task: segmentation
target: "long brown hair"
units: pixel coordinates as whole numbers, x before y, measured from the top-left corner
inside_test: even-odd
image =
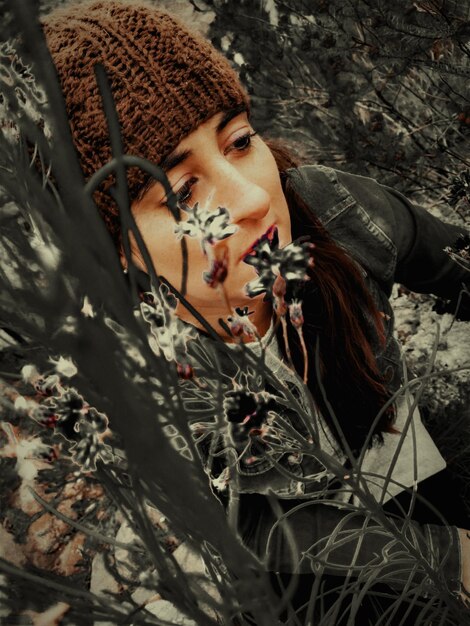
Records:
[[[338,429],[331,414],[333,412],[343,434],[352,450],[357,453],[361,448],[378,413],[390,396],[378,366],[372,345],[384,348],[385,338],[383,320],[357,264],[332,238],[320,221],[293,188],[286,170],[298,165],[288,150],[277,141],[267,141],[277,163],[291,216],[293,238],[307,234],[314,245],[314,266],[309,272],[310,280],[306,282],[302,293],[304,321],[303,330],[312,372],[309,377],[308,386],[325,419],[339,436]],[[303,357],[297,333],[290,327],[289,342],[294,366],[301,377],[303,370]],[[381,432],[394,432],[392,425],[394,410],[392,405],[381,417],[374,429],[374,440],[381,440]],[[319,368],[313,368],[318,348]]]

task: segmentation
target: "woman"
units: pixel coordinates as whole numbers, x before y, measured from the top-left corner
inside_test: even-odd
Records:
[[[102,64],[108,77],[120,122],[124,152],[159,164],[167,176],[183,217],[175,232],[172,197],[162,184],[135,167],[127,170],[132,212],[157,274],[185,295],[175,304],[178,318],[199,330],[199,338],[208,351],[217,353],[226,396],[225,409],[235,463],[220,453],[227,441],[218,439],[217,418],[207,408],[191,413],[198,387],[211,381],[186,380],[188,418],[198,439],[202,459],[222,502],[232,482],[240,493],[239,529],[247,545],[267,560],[269,570],[282,575],[276,584],[283,585],[292,571],[305,575],[296,602],[307,602],[313,582],[311,562],[305,556],[314,543],[318,551],[340,523],[352,538],[359,527],[371,528],[359,543],[353,539],[335,551],[325,573],[331,576],[351,569],[354,577],[388,546],[364,512],[367,502],[378,502],[388,513],[402,513],[414,498],[407,489],[416,483],[452,524],[450,532],[430,509],[416,505],[413,513],[420,549],[434,553],[436,570],[442,565],[450,591],[459,594],[461,581],[468,587],[470,576],[470,541],[462,529],[470,525],[456,494],[451,509],[440,502],[435,486],[448,481],[443,471],[445,463],[414,409],[405,406],[410,397],[393,396],[403,382],[398,345],[393,337],[393,314],[388,300],[393,282],[400,281],[411,289],[455,299],[466,276],[441,250],[456,241],[461,229],[443,223],[390,189],[368,179],[316,166],[297,167],[281,148],[263,142],[249,123],[249,100],[232,69],[214,48],[169,16],[145,5],[108,2],[73,5],[46,18],[43,29],[63,87],[74,143],[87,180],[111,158],[111,148],[94,71],[96,63]],[[148,291],[150,267],[135,237],[130,237],[131,255],[126,249],[127,233],[122,232],[111,176],[93,193],[127,272],[130,259],[141,271],[142,289]],[[244,390],[229,348],[219,350],[203,320],[236,352],[240,341],[250,341],[251,352],[241,350],[245,365],[264,352],[267,367],[278,375],[287,391],[281,399],[267,373],[257,388]],[[348,482],[358,472],[358,459],[374,500],[356,501]],[[337,462],[336,472],[329,471],[321,451]],[[179,239],[183,236],[187,246],[187,277]],[[203,221],[207,225],[201,240],[191,237]],[[312,454],[299,441],[322,444]],[[288,531],[275,519],[288,513]],[[314,405],[299,381],[306,380]],[[395,572],[391,583],[400,586],[400,574]],[[368,605],[363,619],[375,619]],[[433,585],[423,577],[423,593]],[[269,264],[277,263],[277,272],[269,274]],[[292,555],[292,534],[295,538],[297,554]],[[348,517],[348,502],[357,514]],[[399,518],[389,517],[403,531]],[[291,361],[299,377],[285,364]]]

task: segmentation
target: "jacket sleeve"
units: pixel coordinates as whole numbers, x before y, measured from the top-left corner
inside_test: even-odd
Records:
[[[461,571],[460,542],[457,527],[412,523],[404,527],[404,521],[397,518],[388,518],[397,531],[402,532],[408,543],[407,548],[395,537],[396,533],[387,530],[360,510],[351,512],[319,501],[291,500],[276,500],[284,517],[284,524],[275,524],[280,512],[274,513],[267,497],[259,494],[241,494],[240,530],[244,544],[265,562],[268,570],[281,573],[315,574],[321,571],[327,575],[344,576],[349,572],[355,577],[373,576],[379,569],[381,581],[386,582],[393,588],[402,589],[412,577],[414,585],[420,585],[422,595],[436,593],[441,585],[456,595],[460,590]],[[410,543],[436,575],[432,576],[409,552]]]
[[[456,264],[443,249],[454,244],[465,228],[446,223],[435,217],[428,211],[412,203],[400,193],[369,178],[321,166],[306,165],[289,171],[289,177],[295,189],[328,230],[337,243],[346,248],[350,253],[382,286],[388,295],[394,282],[399,282],[414,291],[432,294],[456,301],[464,283],[469,281],[468,271]]]
[[[396,248],[396,262],[394,281],[402,284],[411,290],[421,293],[430,293],[447,299],[456,300],[464,284],[469,281],[468,272],[452,260],[444,250],[448,246],[452,246],[461,234],[465,232],[465,228],[446,223],[434,216],[428,211],[412,203],[404,196],[392,188],[381,185],[372,179],[339,172],[338,177],[357,201],[367,211],[373,222],[380,224]]]

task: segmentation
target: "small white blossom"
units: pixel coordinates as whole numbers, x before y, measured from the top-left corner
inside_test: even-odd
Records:
[[[28,383],[32,383],[39,377],[39,373],[37,369],[34,365],[28,364],[30,365],[25,365],[21,370],[21,376],[23,381]]]
[[[91,303],[88,298],[88,296],[85,296],[81,312],[85,317],[89,317],[92,318],[96,315],[93,308]]]
[[[234,315],[227,317],[228,324],[233,336],[236,337],[244,337],[249,341],[254,341],[258,336],[257,328],[248,317],[248,306],[243,310],[237,307]]]
[[[221,492],[225,491],[230,481],[230,472],[228,467],[225,467],[221,474],[217,477],[210,480],[214,488]]]
[[[63,333],[74,334],[77,332],[77,322],[74,316],[70,315],[63,320],[63,322],[61,330]]]
[[[245,61],[243,56],[241,53],[237,52],[236,54],[235,52],[234,59],[233,57],[235,63],[240,66],[244,65]]]
[[[286,282],[293,281],[305,281],[310,279],[306,271],[313,266],[313,259],[312,254],[313,244],[305,241],[301,242],[292,242],[280,250],[276,239],[272,245],[265,239],[261,239],[254,248],[251,254],[245,257],[244,262],[254,267],[259,277],[246,284],[246,292],[251,298],[264,292],[271,296],[277,277],[281,276]]]
[[[193,334],[190,327],[179,319],[175,312],[176,304],[176,299],[161,285],[159,298],[151,292],[146,293],[146,301],[142,302],[140,306],[140,310],[144,319],[149,325],[149,344],[154,353],[157,355],[163,354],[166,359],[171,362],[177,360],[176,354],[180,351],[184,353],[186,344],[191,338]]]
[[[191,208],[181,204],[181,208],[187,213],[187,219],[178,223],[175,227],[175,232],[180,240],[185,235],[199,239],[204,254],[208,245],[212,245],[234,234],[239,228],[235,225],[230,223],[230,216],[229,211],[225,208],[219,207],[215,210],[209,208],[211,203],[212,193],[203,208],[197,203]]]
[[[20,395],[15,398],[14,404],[14,410],[21,413],[27,413],[31,410],[37,409],[37,403],[34,401],[23,396]]]
[[[61,382],[60,378],[58,374],[51,374],[44,378],[40,377],[36,380],[34,384],[36,388],[42,393],[55,392],[61,389]]]
[[[58,374],[66,378],[70,378],[76,375],[78,370],[74,364],[71,359],[67,359],[62,356],[60,356],[58,360],[50,359],[51,362],[55,365],[55,369]]]

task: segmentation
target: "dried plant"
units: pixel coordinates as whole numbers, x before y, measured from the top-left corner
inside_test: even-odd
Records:
[[[185,277],[180,288],[167,282],[154,267],[130,211],[125,168],[139,166],[165,186],[185,258],[185,236],[199,235],[208,258],[208,283],[223,291],[224,257],[213,256],[212,244],[231,234],[224,207],[209,216],[189,208],[189,219],[180,224],[178,206],[163,172],[152,164],[122,152],[118,122],[105,73],[99,66],[96,73],[108,122],[113,158],[85,184],[76,160],[58,83],[31,1],[9,2],[9,27],[18,40],[2,45],[1,54],[8,63],[8,80],[2,79],[0,250],[0,314],[5,340],[12,342],[2,365],[2,471],[10,492],[1,500],[7,520],[6,535],[40,553],[40,538],[55,529],[54,542],[66,532],[80,557],[28,559],[27,551],[1,560],[3,605],[13,615],[30,616],[34,623],[81,624],[277,624],[286,610],[288,623],[334,624],[349,607],[352,620],[364,596],[387,601],[375,624],[394,624],[413,611],[416,624],[463,624],[469,618],[462,604],[446,589],[442,568],[437,570],[424,540],[410,525],[412,509],[400,517],[386,517],[360,461],[349,454],[350,470],[322,444],[314,405],[304,406],[285,383],[268,368],[263,348],[259,353],[242,342],[231,350],[185,299]],[[269,549],[259,558],[242,545],[237,527],[241,475],[236,467],[263,462],[299,484],[299,496],[322,480],[321,500],[341,515],[334,517],[330,534],[298,554],[295,537],[289,530],[289,518],[299,511],[319,504],[308,499],[294,509],[282,511],[274,498],[270,502],[278,523],[292,549],[293,569],[315,573],[310,600],[298,617],[288,608],[297,576],[287,586],[282,601],[274,593],[266,570],[272,557]],[[309,245],[301,242],[280,250],[262,240],[248,261],[259,269],[258,288],[270,292],[281,324],[292,323],[301,336],[302,312],[295,288],[291,299],[286,298],[288,281],[301,281],[311,263]],[[116,176],[114,196],[120,210],[127,275],[91,199],[94,188],[111,172]],[[410,403],[407,427],[412,429],[412,413],[428,381],[442,374],[432,371],[432,360],[422,377],[406,383],[393,399]],[[236,338],[257,336],[246,311],[233,310],[228,300],[228,330]],[[129,253],[132,235],[151,276],[148,293],[138,289],[138,272]],[[208,334],[190,332],[174,313],[176,299],[189,308]],[[361,556],[360,545],[371,538],[387,537],[385,552],[368,561]],[[107,586],[88,589],[87,578],[91,563],[100,568]],[[338,567],[334,554],[348,544],[357,547],[349,564]],[[295,471],[296,459],[307,456],[316,470],[303,478]],[[345,500],[338,504],[331,481],[340,481]],[[383,496],[390,487],[395,457],[384,481]],[[333,572],[340,576],[337,588],[323,584]],[[205,471],[199,459],[202,449],[208,458]],[[304,363],[319,375],[318,363]]]

